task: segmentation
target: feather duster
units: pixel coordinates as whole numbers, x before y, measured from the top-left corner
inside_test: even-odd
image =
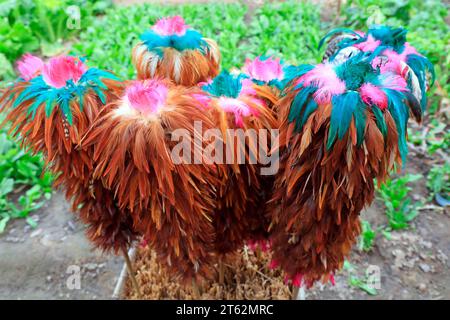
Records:
[[[216,235],[215,244],[215,250],[221,256],[233,252],[244,245],[245,240],[264,240],[267,236],[267,226],[262,208],[265,202],[266,190],[261,181],[260,172],[260,166],[257,162],[258,152],[258,135],[263,131],[269,135],[268,140],[263,143],[268,145],[259,145],[264,150],[270,150],[270,129],[277,128],[276,116],[267,105],[276,101],[270,90],[259,87],[243,75],[233,76],[225,70],[209,84],[202,87],[209,94],[210,98],[208,105],[211,118],[214,119],[215,126],[220,129],[221,142],[225,151],[222,160],[225,165],[220,166],[219,174],[223,183],[218,187],[216,203],[216,211],[213,222]],[[259,96],[257,92],[264,92],[263,97]]]
[[[435,75],[433,66],[429,60],[417,52],[417,50],[406,41],[407,30],[402,28],[393,28],[385,26],[376,26],[369,29],[366,34],[359,31],[354,31],[343,28],[332,30],[320,41],[319,47],[321,47],[327,39],[331,38],[323,60],[325,61],[329,60],[338,64],[353,56],[361,52],[370,52],[377,57],[373,59],[373,66],[380,69],[381,73],[390,72],[398,74],[405,78],[411,91],[421,104],[423,112],[425,110],[426,104],[426,92],[429,86],[426,75],[431,74],[431,85],[433,84]]]
[[[406,159],[406,126],[410,112],[419,122],[421,117],[420,106],[408,90],[406,81],[400,76],[392,73],[381,74],[372,65],[371,57],[361,53],[340,65],[325,63],[314,66],[306,65],[299,67],[299,75],[286,90],[283,98],[279,101],[280,119],[280,139],[281,147],[280,171],[276,178],[275,192],[269,203],[271,223],[271,236],[273,255],[272,267],[279,266],[285,271],[287,280],[298,286],[303,282],[310,286],[317,280],[332,281],[333,274],[342,267],[344,260],[360,233],[359,214],[363,207],[370,204],[374,197],[374,177],[380,183],[388,177],[390,171]]]
[[[198,150],[202,150],[201,129],[207,130],[213,127],[213,123],[199,108],[198,98],[204,95],[198,87],[189,88],[173,85],[167,81],[153,79],[132,82],[128,85],[122,98],[113,102],[101,111],[97,120],[82,140],[82,149],[94,147],[95,151],[93,157],[96,163],[94,177],[102,180],[107,187],[114,191],[118,204],[122,210],[129,210],[135,225],[171,274],[182,277],[185,281],[203,277],[210,277],[212,273],[214,234],[213,224],[214,202],[214,186],[218,185],[216,166],[207,164],[200,158],[198,164],[194,162]],[[178,151],[181,142],[187,148]],[[176,140],[180,133],[182,142]],[[196,129],[196,122],[202,128]]]
[[[159,19],[151,29],[140,36],[141,42],[136,45],[132,52],[132,61],[137,71],[138,79],[165,78],[170,79],[176,83],[187,86],[192,86],[212,78],[218,74],[220,66],[220,54],[218,46],[215,41],[204,37],[198,32],[186,25],[182,17],[178,16]]]
[[[60,56],[52,58],[46,63],[36,57],[25,55],[18,63],[20,78],[14,85],[9,88],[2,98],[2,109],[8,112],[5,120],[12,123],[10,133],[21,139],[23,145],[34,153],[42,152],[48,168],[57,175],[55,186],[61,185],[65,190],[67,198],[73,200],[72,209],[78,212],[82,221],[88,225],[87,234],[96,246],[106,250],[113,249],[117,251],[120,247],[126,247],[135,236],[131,226],[124,222],[113,199],[114,194],[103,188],[101,183],[93,181],[91,175],[94,166],[91,150],[79,151],[77,147],[82,136],[92,123],[103,105],[108,101],[115,99],[121,90],[121,83],[110,73],[94,68],[89,68],[80,58],[69,56]]]

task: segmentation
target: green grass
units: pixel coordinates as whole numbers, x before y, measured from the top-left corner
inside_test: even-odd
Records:
[[[239,65],[244,59],[245,52],[239,48],[247,30],[243,19],[248,9],[243,4],[211,4],[207,6],[201,5],[159,6],[145,4],[139,6],[121,7],[113,8],[107,11],[105,16],[95,21],[91,27],[81,33],[79,42],[73,46],[73,53],[86,55],[92,64],[102,68],[111,70],[125,78],[131,78],[135,77],[135,71],[131,63],[131,49],[139,40],[139,36],[145,31],[159,18],[166,15],[173,15],[178,14],[183,16],[189,25],[201,31],[204,36],[213,38],[219,43],[223,59],[222,64],[224,68],[230,68],[235,65]]]
[[[226,4],[159,6],[145,4],[137,6],[125,7],[117,7],[107,11],[105,16],[95,21],[91,27],[81,33],[79,42],[73,46],[73,52],[79,54],[85,54],[93,65],[111,70],[126,78],[132,78],[136,75],[130,59],[132,47],[138,42],[139,35],[149,28],[159,17],[166,15],[181,15],[189,25],[202,32],[204,36],[212,38],[218,42],[222,56],[222,67],[228,69],[235,67],[240,68],[243,64],[246,57],[252,58],[263,54],[278,56],[292,63],[313,63],[319,61],[320,55],[316,48],[321,35],[319,11],[317,7],[306,3],[296,3],[289,1],[284,3],[267,3],[251,14],[246,6],[238,3]],[[250,20],[248,26],[245,19],[248,12]]]
[[[377,236],[376,230],[373,229],[369,221],[365,220],[362,220],[361,223],[362,230],[359,243],[359,249],[366,252],[371,251],[375,242],[376,234]]]
[[[429,173],[427,177],[427,188],[429,189],[430,193],[429,201],[433,201],[434,198],[437,202],[447,203],[447,205],[450,200],[450,163],[447,162],[442,165],[436,165],[431,168]]]
[[[0,80],[11,80],[14,76],[11,70],[15,61],[26,52],[36,52],[44,56],[50,56],[61,53],[65,50],[66,41],[74,39],[82,29],[91,24],[96,15],[104,12],[105,8],[111,4],[111,0],[0,0],[0,65]],[[71,6],[76,10],[68,10]]]
[[[385,212],[389,223],[389,227],[393,230],[398,230],[408,228],[409,224],[418,214],[418,206],[421,204],[412,201],[410,192],[412,191],[411,183],[416,181],[422,178],[422,175],[418,174],[414,175],[406,174],[397,178],[389,180],[382,184],[379,190],[379,194],[386,208]]]
[[[0,233],[3,232],[8,222],[14,218],[25,218],[30,225],[34,227],[36,223],[29,217],[30,213],[40,208],[44,203],[44,199],[48,199],[51,197],[53,176],[48,172],[43,172],[43,168],[44,164],[41,156],[38,155],[34,156],[20,148],[17,142],[12,139],[6,134],[6,129],[0,132]]]

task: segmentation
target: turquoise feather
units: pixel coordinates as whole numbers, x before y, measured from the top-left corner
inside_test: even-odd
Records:
[[[175,35],[166,36],[162,36],[158,34],[152,30],[150,30],[142,34],[140,38],[144,43],[147,47],[149,51],[158,50],[160,55],[162,54],[161,48],[171,47],[179,51],[190,50],[198,50],[204,53],[204,48],[207,47],[207,43],[203,40],[203,36],[198,32],[190,29],[182,36]]]
[[[223,70],[219,75],[215,77],[211,83],[203,86],[202,87],[203,90],[216,97],[220,97],[223,96],[233,98],[237,98],[241,92],[242,86],[242,80],[248,76],[241,74],[235,76],[231,75],[228,70]]]
[[[408,152],[406,138],[406,127],[409,116],[409,111],[407,107],[403,102],[404,97],[401,92],[396,91],[389,89],[385,89],[386,94],[388,98],[388,110],[392,115],[395,122],[398,133],[398,141],[399,151],[402,158],[403,163],[405,163],[407,154]]]
[[[300,131],[303,126],[301,119],[301,115],[304,107],[311,96],[316,90],[316,88],[314,87],[306,87],[302,89],[301,89],[294,98],[291,104],[288,120],[290,122],[296,121],[298,125],[298,128]]]
[[[371,108],[375,116],[375,118],[377,126],[382,134],[385,139],[387,135],[387,125],[383,115],[383,113],[376,105],[372,105]]]
[[[118,80],[116,76],[108,72],[94,68],[90,68],[82,75],[76,84],[71,80],[67,81],[66,86],[62,88],[55,88],[46,84],[41,75],[31,80],[28,87],[21,92],[15,100],[13,104],[13,108],[27,101],[34,100],[30,106],[28,112],[34,118],[36,111],[41,104],[45,103],[45,110],[46,116],[50,116],[55,106],[58,105],[70,125],[72,125],[72,112],[70,108],[70,104],[74,99],[78,99],[81,111],[83,107],[83,96],[91,89],[95,92],[104,104],[106,103],[106,97],[103,91],[108,89],[100,78],[106,78]]]

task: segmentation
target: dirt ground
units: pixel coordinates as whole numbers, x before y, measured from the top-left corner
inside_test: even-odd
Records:
[[[69,211],[69,206],[61,193],[55,192],[51,200],[47,202],[46,206],[32,216],[38,223],[37,229],[31,229],[24,220],[16,220],[9,224],[5,232],[0,235],[0,299],[110,299],[123,262],[122,258],[111,255],[105,255],[94,249],[84,236],[84,227],[74,220],[74,216]],[[71,277],[79,274],[79,289],[75,278]]]

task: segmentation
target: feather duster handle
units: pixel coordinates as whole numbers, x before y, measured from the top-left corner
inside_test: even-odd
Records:
[[[218,74],[220,66],[220,54],[218,46],[213,40],[205,38],[198,32],[186,25],[182,17],[176,16],[159,19],[156,23],[150,30],[142,34],[141,38],[141,42],[134,47],[132,53],[132,61],[136,68],[139,79],[164,78],[168,78],[178,84],[191,86],[214,77]]]

